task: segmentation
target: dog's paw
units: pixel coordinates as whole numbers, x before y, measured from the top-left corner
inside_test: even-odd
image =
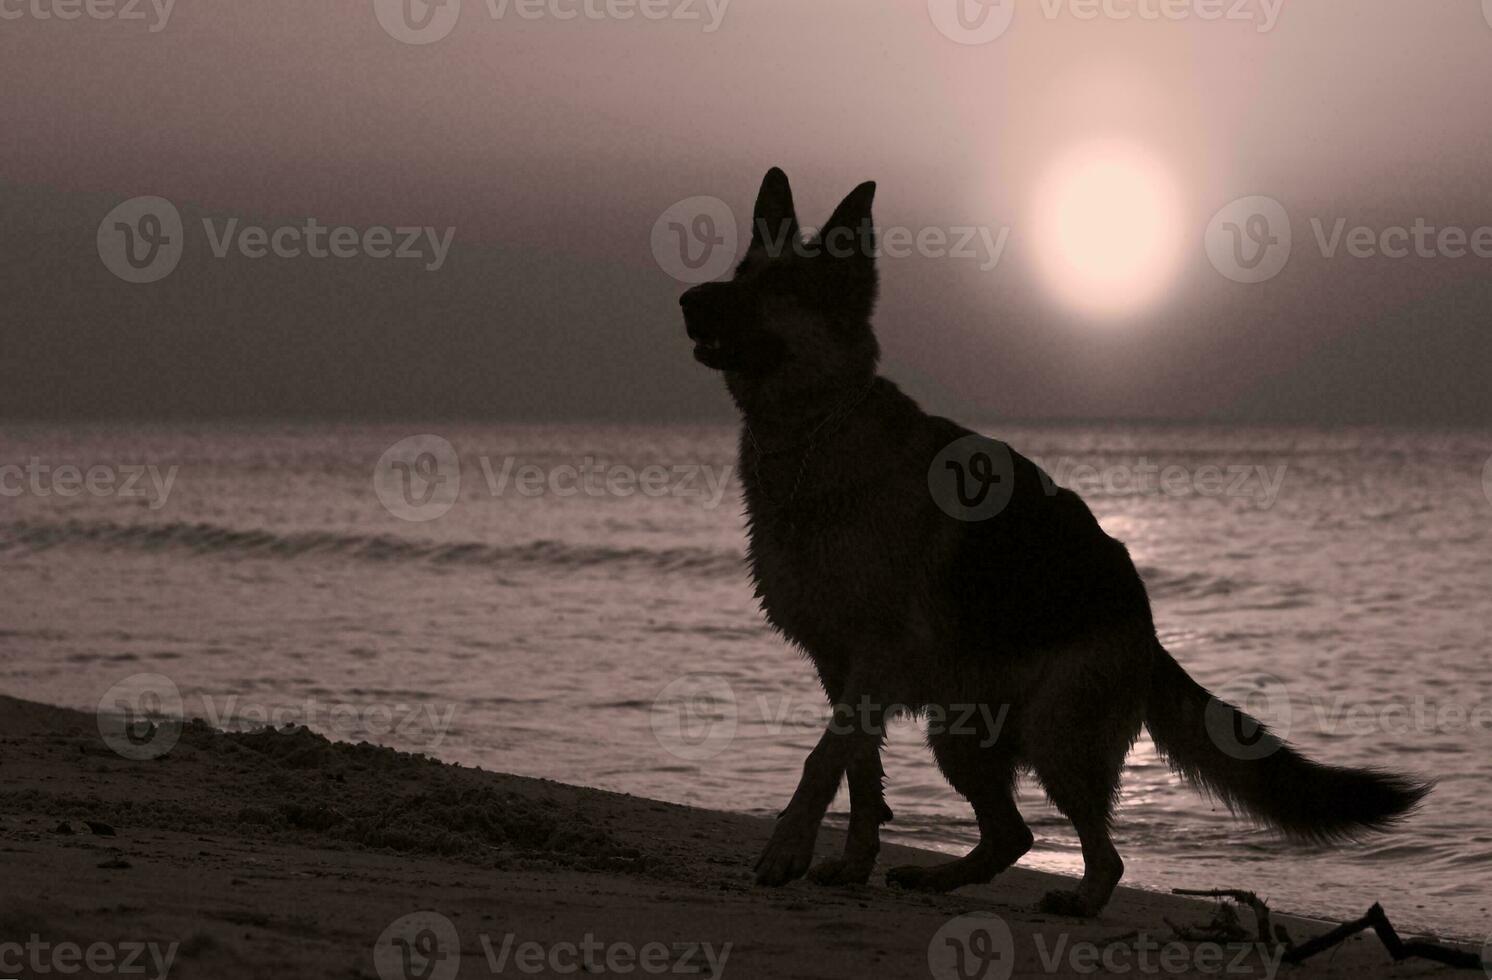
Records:
[[[1037,905],[1036,910],[1043,913],[1082,918],[1091,918],[1096,916],[1102,909],[1096,908],[1077,891],[1057,890],[1046,893]]]
[[[823,861],[808,872],[808,879],[817,884],[827,886],[860,885],[867,884],[873,870],[874,861],[863,861],[847,860],[842,858]]]
[[[767,846],[755,866],[757,884],[779,886],[803,876],[812,862],[816,833],[815,829],[804,829],[780,823],[774,832]]]
[[[921,891],[943,891],[947,889],[938,887],[933,872],[935,868],[924,866],[908,865],[891,868],[886,875],[886,881],[888,885],[908,890]]]

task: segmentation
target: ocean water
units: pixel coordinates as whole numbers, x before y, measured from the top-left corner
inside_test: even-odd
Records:
[[[71,427],[6,425],[0,438],[0,691],[87,709],[152,692],[164,707],[230,726],[290,721],[469,764],[766,816],[782,807],[826,716],[810,666],[763,625],[747,582],[731,428],[423,424],[373,427],[312,425]],[[1282,908],[1348,917],[1381,900],[1397,923],[1480,940],[1492,931],[1492,657],[1492,433],[1459,431],[989,426],[1086,498],[1108,532],[1127,542],[1150,588],[1163,641],[1198,681],[1263,715],[1307,753],[1332,763],[1384,765],[1438,778],[1437,791],[1401,832],[1340,849],[1291,845],[1230,816],[1172,777],[1143,738],[1130,758],[1116,832],[1132,886],[1251,888]],[[914,722],[893,728],[887,755],[890,839],[957,852],[976,839],[970,812],[938,776]],[[1022,864],[1074,872],[1082,865],[1071,829],[1032,783],[1023,785],[1022,806],[1038,843]]]

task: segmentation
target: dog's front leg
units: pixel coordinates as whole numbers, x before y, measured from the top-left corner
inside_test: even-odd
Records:
[[[851,772],[852,815],[851,824],[852,836],[856,836],[855,814],[859,809],[854,802],[857,784],[864,792],[873,765],[876,798],[881,794],[879,753],[882,734],[870,719],[857,715],[850,704],[841,701],[820,740],[805,762],[802,777],[791,801],[779,817],[768,845],[755,866],[758,884],[780,885],[803,875],[811,865],[817,832],[847,770]],[[882,801],[875,810],[876,822],[869,839],[878,840],[878,826],[884,805]],[[862,821],[858,838],[865,842],[865,828]],[[856,854],[863,857],[863,847]]]
[[[884,776],[880,756],[881,743],[878,739],[870,750],[857,753],[850,759],[847,769],[851,811],[844,850],[840,858],[823,861],[809,872],[809,877],[819,884],[832,885],[865,884],[871,876],[879,850],[879,827],[893,818],[884,798]]]

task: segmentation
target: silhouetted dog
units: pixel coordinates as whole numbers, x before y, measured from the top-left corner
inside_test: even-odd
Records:
[[[743,418],[738,457],[749,515],[749,558],[758,596],[769,621],[810,656],[835,712],[757,865],[758,882],[779,885],[808,872],[819,824],[846,776],[852,807],[844,856],[812,869],[815,881],[864,884],[874,869],[880,824],[888,820],[880,757],[887,707],[904,706],[929,716],[930,744],[941,771],[974,808],[982,839],[969,855],[939,866],[894,868],[889,883],[938,892],[989,880],[1022,856],[1034,841],[1013,800],[1017,771],[1032,772],[1079,835],[1086,869],[1076,892],[1053,892],[1042,901],[1048,911],[1093,916],[1106,904],[1124,869],[1109,832],[1122,764],[1143,724],[1176,771],[1226,803],[1299,838],[1324,842],[1387,826],[1415,806],[1430,787],[1401,776],[1314,764],[1195,683],[1158,642],[1144,586],[1124,546],[1103,532],[1083,501],[1008,447],[924,411],[877,372],[879,350],[870,322],[877,291],[871,212],[874,183],[855,188],[816,236],[802,238],[786,176],[775,168],[766,175],[755,206],[752,244],[731,281],[692,287],[680,299],[696,360],[721,372]],[[952,489],[940,499],[939,475],[946,470]]]

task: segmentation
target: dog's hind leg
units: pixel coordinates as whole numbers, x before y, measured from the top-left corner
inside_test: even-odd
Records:
[[[1084,863],[1084,874],[1076,890],[1050,892],[1039,904],[1040,911],[1084,917],[1096,916],[1109,900],[1125,869],[1111,838],[1111,816],[1118,796],[1119,780],[1125,756],[1139,727],[1131,724],[1124,709],[1108,715],[1076,698],[1067,702],[1067,710],[1053,710],[1043,715],[1039,724],[1043,731],[1030,731],[1029,761],[1052,802],[1071,820],[1080,839]],[[1123,703],[1123,690],[1117,685],[1111,688],[1115,704]]]
[[[964,885],[985,883],[1013,864],[1028,851],[1035,839],[1017,808],[1014,791],[1015,765],[1012,756],[998,747],[980,747],[972,736],[939,734],[928,738],[939,766],[954,788],[971,802],[980,829],[981,841],[968,855],[953,861],[931,866],[900,866],[887,873],[887,884],[923,891],[945,892]]]
[[[1037,770],[1053,803],[1071,820],[1080,839],[1084,863],[1083,876],[1076,890],[1056,890],[1045,895],[1038,906],[1040,911],[1083,917],[1096,916],[1107,903],[1123,874],[1124,865],[1112,841],[1110,825],[1113,793],[1117,787],[1118,771],[1104,772],[1095,767],[1083,776],[1071,771],[1055,775]]]

